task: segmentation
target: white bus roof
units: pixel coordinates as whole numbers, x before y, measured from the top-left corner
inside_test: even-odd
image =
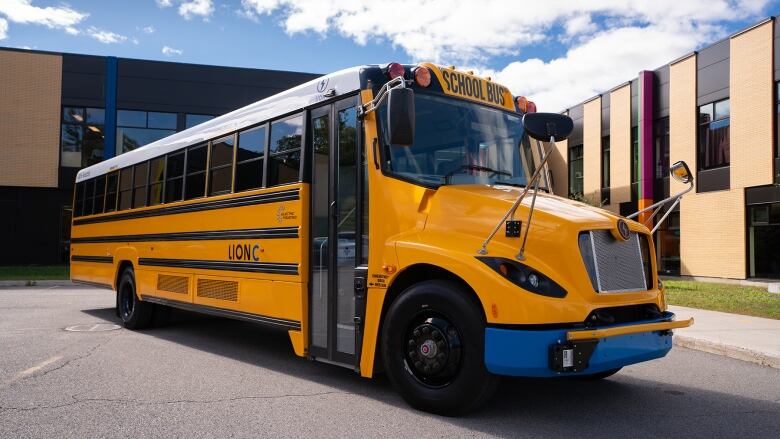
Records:
[[[335,72],[310,81],[208,121],[133,150],[80,170],[77,175],[76,182],[81,181],[176,151],[188,146],[198,144],[241,129],[290,113],[321,101],[329,99],[322,94],[327,90],[335,89],[337,96],[360,89],[360,70],[365,66],[358,66]]]

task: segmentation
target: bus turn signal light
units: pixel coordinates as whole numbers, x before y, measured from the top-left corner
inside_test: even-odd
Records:
[[[404,67],[399,63],[394,62],[387,65],[387,73],[390,79],[393,79],[397,77],[403,77],[405,73]]]
[[[528,101],[527,104],[527,112],[529,113],[533,113],[537,112],[537,108],[535,103],[532,101]]]
[[[414,71],[414,77],[415,81],[419,86],[424,87],[428,87],[431,82],[431,74],[429,69],[425,67],[417,67]]]
[[[519,96],[517,97],[516,98],[516,103],[518,108],[520,112],[525,113],[528,111],[528,100],[523,96]]]

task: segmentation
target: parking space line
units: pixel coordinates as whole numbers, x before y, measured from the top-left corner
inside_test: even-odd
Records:
[[[62,356],[54,356],[37,364],[37,365],[31,367],[25,370],[18,374],[19,378],[28,376],[63,358]]]

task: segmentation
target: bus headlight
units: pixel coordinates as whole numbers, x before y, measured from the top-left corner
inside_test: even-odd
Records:
[[[478,259],[484,263],[500,275],[516,285],[524,289],[533,293],[549,297],[562,298],[567,295],[567,291],[548,277],[541,273],[519,262],[510,259],[489,257],[478,257]]]

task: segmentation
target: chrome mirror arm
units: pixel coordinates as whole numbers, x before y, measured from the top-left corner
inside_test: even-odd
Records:
[[[683,196],[689,192],[695,187],[692,179],[689,183],[689,187],[665,199],[651,205],[628,216],[625,218],[632,219],[637,217],[641,214],[648,211],[653,210],[653,212],[650,216],[644,223],[645,226],[659,213],[662,207],[668,203],[673,201],[672,205],[662,217],[651,231],[651,233],[655,233],[660,226],[679,203]]]
[[[528,222],[526,225],[526,230],[521,249],[518,257],[522,256],[524,249],[530,223],[532,216],[536,195],[538,191],[538,180],[543,169],[554,147],[555,140],[555,136],[550,136],[550,144],[541,161],[531,178],[527,183],[522,193],[490,233],[481,246],[477,253],[481,255],[487,254],[487,246],[501,227],[509,217],[514,215],[515,212],[532,186],[536,186],[534,194],[534,198],[528,218]]]
[[[406,88],[406,81],[403,76],[399,76],[390,80],[381,87],[374,99],[359,107],[358,117],[362,119],[366,115],[378,109],[378,108],[387,97],[391,89],[400,88]]]

